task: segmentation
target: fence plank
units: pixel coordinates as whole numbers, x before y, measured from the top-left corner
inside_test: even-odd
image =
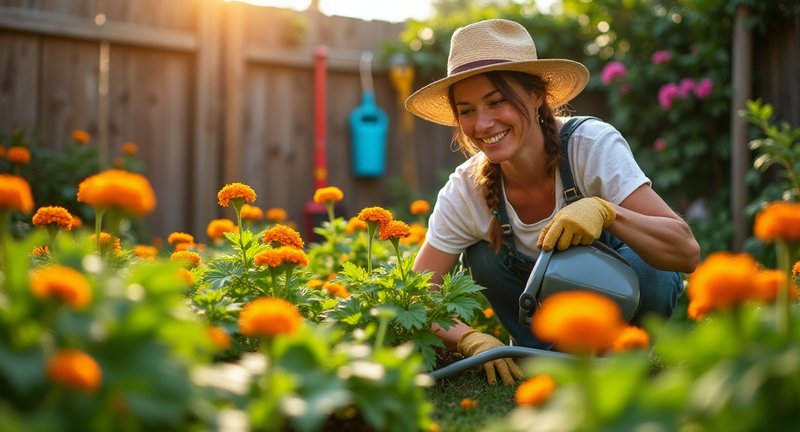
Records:
[[[0,115],[0,129],[7,130],[12,130],[16,128],[31,129],[37,126],[38,100],[33,90],[37,87],[39,79],[38,57],[39,57],[39,37],[5,32],[0,32],[0,40],[4,41],[0,46],[0,90],[0,111],[4,114]]]

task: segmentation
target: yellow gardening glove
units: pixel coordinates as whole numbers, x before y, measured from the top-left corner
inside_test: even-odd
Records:
[[[558,211],[553,218],[545,227],[540,234],[537,243],[538,248],[548,251],[556,247],[561,251],[572,245],[587,245],[592,243],[600,237],[601,231],[611,225],[616,217],[616,212],[609,202],[597,197],[589,197],[580,199]]]
[[[485,352],[494,348],[506,346],[493,336],[479,332],[476,330],[470,330],[461,336],[457,345],[458,352],[467,357],[473,356]],[[503,358],[484,363],[483,367],[487,375],[487,382],[492,385],[496,383],[496,371],[499,372],[501,379],[505,385],[514,385],[516,380],[524,378],[524,374],[512,359],[508,358]]]

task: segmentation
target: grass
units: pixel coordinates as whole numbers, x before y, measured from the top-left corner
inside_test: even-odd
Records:
[[[462,432],[483,431],[490,420],[506,417],[516,406],[514,396],[517,386],[506,386],[498,378],[498,383],[494,385],[489,385],[486,380],[486,375],[481,367],[476,367],[461,374],[449,377],[441,380],[428,390],[428,397],[434,404],[433,418],[442,432],[455,431]],[[462,408],[460,402],[466,398],[473,399],[479,402],[475,408],[467,409]]]

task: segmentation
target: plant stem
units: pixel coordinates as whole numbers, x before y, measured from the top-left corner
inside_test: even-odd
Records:
[[[95,232],[97,253],[102,256],[101,243],[101,230],[103,217],[105,213],[105,209],[95,208]]]
[[[790,252],[788,242],[779,239],[776,243],[776,251],[778,268],[788,279],[779,286],[776,301],[776,322],[778,333],[787,337],[791,337],[791,325],[790,321],[791,317],[790,309],[789,282],[791,279],[791,273]]]
[[[584,400],[584,417],[581,430],[587,431],[593,431],[597,430],[597,422],[592,380],[591,373],[592,369],[591,358],[590,354],[581,354],[575,363]]]
[[[370,221],[368,221],[368,246],[367,265],[367,269],[369,274],[371,275],[372,269],[372,246],[375,232],[377,228],[377,223]]]

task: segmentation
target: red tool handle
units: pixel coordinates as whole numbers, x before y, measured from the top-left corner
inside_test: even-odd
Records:
[[[326,139],[327,135],[326,124],[326,66],[328,51],[325,46],[317,46],[314,52],[315,57],[314,64],[315,94],[315,168],[314,166],[315,185],[317,189],[326,187],[327,183],[327,162]]]

